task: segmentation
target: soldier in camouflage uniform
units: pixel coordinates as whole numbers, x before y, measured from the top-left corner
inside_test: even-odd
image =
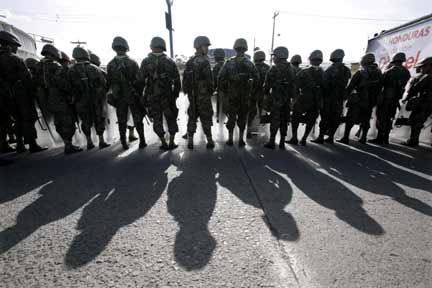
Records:
[[[150,47],[152,51],[141,63],[138,80],[145,86],[143,102],[148,111],[149,115],[153,120],[153,129],[160,139],[162,144],[159,149],[166,150],[171,150],[176,148],[175,140],[175,136],[178,131],[177,119],[178,115],[178,110],[176,105],[176,101],[179,95],[181,87],[180,75],[177,67],[174,61],[165,55],[166,47],[165,40],[159,37],[154,37],[151,41]],[[166,119],[170,136],[169,144],[166,143],[163,121],[164,116]]]
[[[183,90],[188,96],[189,101],[187,130],[188,136],[188,148],[193,150],[193,137],[196,131],[197,125],[197,119],[200,118],[202,128],[207,139],[207,148],[212,149],[215,145],[212,137],[212,133],[211,129],[212,125],[213,110],[211,101],[211,97],[213,93],[213,77],[208,55],[208,48],[211,44],[207,36],[197,36],[194,41],[194,47],[196,50],[195,56],[192,57],[187,61],[183,78]]]
[[[126,134],[128,115],[128,109],[130,109],[136,129],[140,139],[139,149],[146,148],[147,145],[145,141],[143,120],[145,115],[145,112],[140,102],[141,95],[139,94],[140,88],[137,78],[139,67],[137,63],[126,54],[129,50],[129,46],[126,40],[121,37],[115,37],[112,44],[112,48],[118,54],[108,63],[107,70],[107,78],[108,86],[111,91],[111,99],[108,99],[110,104],[116,108],[121,143],[124,149],[128,149],[129,147],[126,138]]]
[[[251,96],[252,91],[258,86],[259,74],[255,66],[245,55],[245,53],[248,49],[247,41],[242,38],[236,40],[233,47],[237,55],[229,59],[222,68],[219,74],[219,85],[222,85],[227,88],[227,94],[229,98],[228,118],[227,127],[229,134],[227,145],[232,146],[233,144],[233,134],[236,123],[240,129],[239,138],[239,147],[243,147],[247,144],[244,141],[244,132],[246,127],[246,123],[249,110],[248,106]]]
[[[106,81],[104,76],[98,67],[90,63],[90,56],[87,50],[77,46],[73,51],[73,58],[78,62],[71,66],[68,72],[68,77],[73,93],[76,109],[81,120],[81,128],[86,137],[88,150],[93,149],[94,145],[91,136],[91,127],[95,127],[96,132],[99,138],[99,148],[101,149],[111,146],[106,143],[103,136],[105,129],[105,121],[106,113],[105,109]]]
[[[301,63],[302,65],[302,59],[300,55],[294,55],[291,59],[291,61],[290,62],[295,74],[295,75],[301,70],[300,65]]]
[[[305,132],[300,143],[302,146],[306,145],[307,138],[315,124],[316,120],[323,105],[322,102],[324,75],[324,71],[320,66],[323,60],[323,53],[319,50],[314,50],[309,57],[311,67],[301,70],[296,76],[296,82],[298,86],[298,96],[293,106],[292,123],[292,138],[287,142],[290,144],[297,145],[298,143],[297,132],[300,122],[304,122],[306,126]]]
[[[223,87],[219,87],[218,82],[218,75],[221,69],[225,62],[225,53],[224,49],[218,48],[219,49],[215,49],[213,54],[215,59],[216,64],[213,68],[213,80],[214,86],[216,93],[217,105],[217,109],[216,115],[218,124],[222,113],[226,114],[226,109],[228,105],[228,101],[226,101],[227,99],[224,95],[225,91],[224,91]]]
[[[377,98],[381,91],[382,87],[382,74],[375,62],[375,56],[371,52],[362,57],[361,64],[362,68],[354,74],[347,88],[348,102],[347,101],[348,112],[347,112],[345,129],[343,138],[338,141],[345,144],[349,144],[349,137],[352,127],[356,124],[361,124],[362,134],[359,140],[360,143],[366,143],[367,139],[367,134],[370,127],[370,121],[373,109],[377,102]],[[355,90],[355,93],[351,93]]]
[[[378,134],[377,138],[370,140],[369,142],[377,144],[389,144],[389,135],[392,128],[392,123],[398,108],[400,106],[399,102],[402,98],[405,91],[405,87],[411,76],[409,71],[402,65],[406,60],[405,53],[397,53],[392,57],[392,61],[383,74],[383,89],[382,94],[379,95],[378,100],[376,113]]]
[[[407,96],[403,101],[403,103],[409,102],[408,103],[406,108],[412,111],[410,115],[409,122],[411,126],[411,134],[409,140],[404,144],[411,147],[416,147],[419,143],[419,137],[424,124],[428,118],[428,117],[432,115],[432,57],[428,57],[421,61],[416,68],[419,68],[421,72],[413,80],[409,88]]]
[[[39,146],[36,142],[37,134],[34,126],[37,119],[37,115],[34,103],[34,93],[32,93],[32,77],[23,60],[15,55],[18,49],[21,45],[17,37],[14,35],[5,31],[0,31],[0,84],[2,108],[2,113],[0,127],[0,138],[2,143],[0,145],[4,146],[6,142],[6,136],[7,130],[10,125],[11,118],[15,119],[15,132],[17,143],[17,152],[21,153],[26,151],[24,143],[28,143],[30,152],[34,153],[47,150]]]
[[[330,61],[334,63],[329,67],[328,67],[324,73],[324,87],[323,108],[320,114],[321,118],[320,125],[320,133],[317,139],[311,141],[320,144],[324,144],[324,134],[329,136],[326,140],[325,138],[326,143],[333,144],[334,142],[334,136],[340,123],[340,118],[343,112],[343,103],[346,97],[346,87],[351,76],[351,72],[349,68],[344,65],[343,60],[345,54],[342,49],[337,49],[330,55]]]
[[[290,112],[291,100],[295,94],[295,75],[290,63],[286,61],[289,55],[287,47],[277,47],[273,52],[275,65],[271,67],[267,75],[264,86],[266,97],[270,97],[265,101],[268,103],[270,114],[270,140],[265,146],[266,148],[275,149],[275,138],[278,131],[280,131],[280,136],[279,149],[285,149],[285,138],[287,134],[287,130],[290,117]]]
[[[255,66],[258,71],[259,75],[259,79],[258,83],[251,96],[249,103],[248,126],[248,130],[251,125],[258,112],[259,117],[261,116],[263,107],[264,91],[264,87],[263,89],[265,79],[268,72],[271,67],[265,63],[266,57],[265,53],[262,51],[256,51],[254,55],[254,62]],[[251,139],[252,135],[249,131],[247,134],[247,138]]]

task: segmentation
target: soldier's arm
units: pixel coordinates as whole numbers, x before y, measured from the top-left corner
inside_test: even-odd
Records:
[[[203,70],[205,74],[205,78],[208,86],[209,92],[211,94],[213,94],[214,88],[213,83],[213,75],[210,63],[208,62],[210,61],[205,61],[204,65]]]
[[[178,98],[181,90],[181,83],[179,70],[175,62],[173,62],[174,78],[174,85],[173,90],[175,98]]]
[[[357,71],[352,78],[348,85],[346,91],[347,89],[347,95],[350,95],[353,91],[359,84],[361,79],[361,72],[359,71]]]

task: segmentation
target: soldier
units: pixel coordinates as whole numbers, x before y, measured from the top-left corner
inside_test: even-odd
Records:
[[[228,105],[227,97],[223,97],[225,96],[225,92],[223,88],[224,87],[219,87],[218,82],[218,75],[221,69],[225,62],[225,50],[220,48],[216,49],[215,49],[213,54],[215,59],[216,64],[213,68],[213,80],[215,91],[216,91],[217,109],[216,115],[218,124],[222,113],[226,114],[226,109]]]
[[[320,65],[323,61],[323,53],[319,50],[314,50],[309,57],[311,67],[301,70],[296,76],[296,82],[298,86],[298,96],[293,106],[292,125],[292,137],[288,142],[289,144],[298,145],[297,131],[300,122],[304,122],[306,126],[305,132],[300,143],[301,145],[305,146],[307,138],[311,131],[322,108],[322,100],[324,76],[324,72]]]
[[[432,113],[432,57],[427,57],[415,67],[421,70],[420,74],[415,77],[408,91],[407,97],[401,102],[405,103],[408,102],[407,109],[412,111],[410,115],[409,122],[411,126],[411,134],[409,140],[404,144],[411,147],[416,147],[419,143],[419,137],[424,123]]]
[[[378,95],[382,88],[382,74],[375,62],[375,57],[373,53],[368,53],[361,58],[361,69],[354,74],[347,88],[348,101],[347,104],[348,110],[346,118],[346,124],[343,138],[338,141],[345,144],[349,144],[349,137],[352,127],[356,124],[361,124],[362,134],[359,140],[360,143],[366,143],[367,137],[367,133],[370,127],[370,120],[373,108],[376,104]],[[355,93],[351,93],[355,90]]]
[[[11,116],[15,121],[15,131],[17,143],[16,152],[21,153],[26,151],[24,143],[28,143],[30,152],[34,153],[46,150],[47,148],[39,146],[36,141],[37,136],[34,125],[37,119],[37,115],[34,103],[32,88],[32,80],[30,72],[25,65],[24,61],[15,55],[18,49],[21,45],[17,37],[14,35],[5,31],[0,31],[0,77],[2,100],[4,104],[5,111],[1,111],[2,113],[1,126],[4,126],[0,130],[2,146],[4,145],[6,137],[7,129],[10,124]]]
[[[178,69],[174,61],[165,55],[166,47],[165,40],[160,37],[155,37],[151,40],[150,47],[152,51],[141,63],[139,75],[139,81],[145,86],[144,99],[144,103],[148,110],[150,118],[153,118],[153,130],[158,136],[162,144],[160,147],[161,150],[171,150],[176,148],[175,140],[175,136],[178,131],[177,119],[178,115],[178,110],[176,105],[176,101],[179,95],[181,87],[180,77]],[[165,134],[163,122],[164,117],[166,119],[170,136],[168,145],[165,138]]]
[[[326,143],[333,144],[334,142],[334,135],[340,123],[340,118],[343,112],[343,103],[346,97],[346,87],[351,76],[351,72],[349,68],[344,65],[343,60],[345,54],[342,49],[337,49],[330,55],[330,61],[334,63],[329,67],[328,67],[324,73],[324,87],[323,108],[320,114],[321,118],[320,125],[320,133],[317,139],[311,141],[320,144],[324,144],[324,136],[326,133],[329,137],[325,139]]]
[[[389,140],[389,135],[392,128],[392,123],[398,108],[400,108],[399,102],[402,98],[405,91],[405,87],[411,76],[409,71],[402,64],[406,61],[406,57],[405,53],[397,53],[392,57],[392,61],[383,74],[383,89],[382,94],[380,94],[378,98],[376,115],[377,117],[377,124],[378,134],[377,138],[370,140],[369,143],[382,144],[388,144]]]
[[[259,117],[261,116],[263,107],[264,91],[264,87],[263,89],[265,79],[268,72],[271,67],[265,63],[266,57],[265,53],[262,51],[256,51],[254,55],[254,62],[255,66],[258,71],[259,75],[259,80],[251,96],[249,103],[248,125],[248,129],[250,128],[253,121],[258,112]],[[253,136],[249,131],[247,135],[248,140]]]
[[[113,105],[116,109],[118,121],[121,144],[125,150],[129,148],[128,144],[126,141],[126,134],[128,115],[128,109],[130,109],[136,129],[138,133],[140,140],[139,148],[141,149],[147,146],[144,135],[144,128],[143,121],[145,114],[140,102],[141,95],[137,92],[140,90],[137,80],[137,76],[139,68],[138,64],[126,54],[129,50],[129,46],[126,40],[121,37],[116,37],[113,39],[112,48],[118,54],[109,63],[107,67],[107,76],[108,86],[112,92],[112,99],[109,99],[109,103]]]
[[[270,109],[270,141],[263,147],[274,149],[275,147],[275,137],[279,129],[280,135],[279,149],[285,149],[285,138],[287,134],[288,123],[290,116],[290,112],[291,100],[295,94],[295,75],[290,63],[287,61],[289,53],[287,47],[277,47],[273,52],[275,65],[271,67],[267,75],[264,86],[266,96],[271,95],[267,102]]]
[[[228,118],[227,127],[229,134],[229,138],[226,144],[232,147],[233,143],[233,133],[236,123],[239,128],[239,147],[243,147],[247,144],[244,141],[244,131],[246,127],[246,123],[249,109],[248,106],[252,91],[258,86],[259,74],[253,63],[246,57],[245,53],[248,49],[247,41],[242,38],[236,40],[233,47],[236,52],[236,55],[228,60],[221,69],[219,76],[219,85],[223,85],[227,87],[227,94],[229,98]]]
[[[291,62],[291,67],[293,68],[295,75],[301,70],[300,65],[301,63],[302,65],[302,59],[300,55],[294,55],[291,59],[290,64]]]
[[[105,117],[106,117],[104,109],[106,90],[106,81],[102,72],[94,65],[90,63],[90,56],[87,50],[81,47],[76,47],[73,51],[73,57],[77,62],[71,66],[67,74],[73,93],[75,106],[81,121],[81,128],[86,137],[87,143],[87,149],[90,150],[95,147],[91,138],[91,127],[94,126],[99,139],[99,148],[102,149],[111,146],[106,143],[103,136],[105,129]]]
[[[211,132],[213,111],[211,100],[211,97],[213,93],[213,77],[208,55],[208,48],[211,44],[209,38],[205,36],[199,36],[194,39],[195,56],[192,57],[187,61],[184,73],[183,82],[183,90],[188,96],[189,101],[187,130],[188,148],[193,150],[193,137],[196,131],[198,116],[201,122],[204,133],[207,139],[207,149],[213,149],[215,145],[212,136],[212,130]]]

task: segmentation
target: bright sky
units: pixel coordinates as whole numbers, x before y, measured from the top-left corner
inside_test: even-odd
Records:
[[[330,52],[337,48],[345,49],[347,62],[358,60],[364,52],[369,38],[375,33],[385,29],[389,29],[410,20],[432,13],[432,0],[330,0],[326,1],[310,0],[295,1],[279,0],[255,1],[235,0],[174,0],[172,9],[174,33],[174,54],[193,55],[193,38],[198,35],[207,35],[213,44],[212,48],[231,48],[235,39],[240,37],[247,38],[251,51],[255,37],[257,46],[268,53],[271,47],[272,17],[274,11],[285,11],[277,17],[276,32],[275,47],[281,45],[288,47],[291,56],[298,53],[306,60],[312,50],[321,48],[327,61]],[[74,46],[69,42],[79,40],[88,42],[87,47],[100,56],[105,64],[115,55],[110,46],[113,37],[120,35],[127,39],[131,48],[130,55],[138,60],[148,55],[150,39],[154,36],[161,36],[168,42],[168,32],[165,27],[165,12],[167,8],[165,0],[118,1],[96,0],[41,0],[35,1],[25,0],[2,0],[0,15],[6,15],[8,22],[27,32],[54,38],[56,46],[70,55]],[[387,19],[385,21],[365,21],[345,18]]]

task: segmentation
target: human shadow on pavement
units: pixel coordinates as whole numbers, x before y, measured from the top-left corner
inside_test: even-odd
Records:
[[[160,198],[167,185],[168,180],[166,171],[170,164],[169,154],[160,155],[159,149],[157,152],[152,151],[144,153],[137,152],[118,162],[111,165],[107,171],[101,171],[105,189],[98,189],[101,193],[97,195],[85,206],[77,226],[80,233],[75,236],[65,256],[65,264],[72,269],[81,267],[90,262],[103,252],[119,229],[134,222],[144,216]]]
[[[432,216],[432,207],[418,199],[407,195],[406,191],[400,186],[397,183],[413,188],[431,192],[432,185],[431,181],[395,167],[384,161],[371,155],[355,150],[350,147],[342,145],[336,145],[330,149],[334,152],[330,153],[325,147],[320,147],[316,145],[312,145],[303,151],[304,156],[308,157],[314,161],[319,162],[320,166],[331,175],[352,185],[374,194],[386,196],[403,205],[428,216]],[[363,147],[367,150],[371,150],[371,148]]]
[[[168,211],[179,225],[179,229],[175,237],[174,254],[177,263],[187,271],[200,269],[204,267],[209,263],[217,244],[215,239],[209,231],[208,224],[215,208],[217,196],[216,175],[216,170],[214,167],[216,159],[216,155],[211,151],[199,151],[197,150],[190,153],[186,151],[185,159],[177,164],[177,171],[178,175],[169,183],[167,191],[168,195],[167,207]]]
[[[269,227],[272,234],[278,239],[289,241],[295,241],[299,239],[300,233],[293,215],[284,208],[291,202],[293,190],[290,184],[282,177],[267,167],[267,159],[260,159],[262,148],[250,148],[250,150],[241,149],[229,151],[225,151],[227,158],[231,159],[232,163],[242,169],[241,174],[244,183],[240,183],[234,179],[225,165],[219,170],[220,174],[218,181],[220,185],[225,187],[240,199],[244,203],[263,210],[264,214],[263,218]]]
[[[315,163],[313,163],[294,150],[283,153],[272,151],[265,153],[266,164],[269,168],[290,178],[294,185],[296,185],[305,195],[318,204],[334,211],[337,218],[361,232],[372,235],[381,235],[385,233],[384,229],[376,220],[372,218],[362,206],[364,201],[343,184],[319,170]],[[310,148],[308,146],[305,150]]]
[[[22,183],[18,182],[21,176],[11,177],[15,180],[8,180],[7,192],[13,195],[2,199],[10,199],[24,193],[21,192],[30,189],[35,190],[40,196],[29,205],[19,212],[15,225],[7,228],[0,232],[0,254],[4,253],[26,238],[41,227],[48,224],[66,217],[74,212],[99,193],[108,189],[104,184],[103,168],[108,158],[102,158],[90,165],[89,159],[84,158],[80,158],[66,167],[67,161],[62,159],[47,161],[47,166],[40,164],[42,167],[37,170],[37,163],[31,161],[27,164],[17,167],[22,173],[30,175],[28,181],[22,178]]]

